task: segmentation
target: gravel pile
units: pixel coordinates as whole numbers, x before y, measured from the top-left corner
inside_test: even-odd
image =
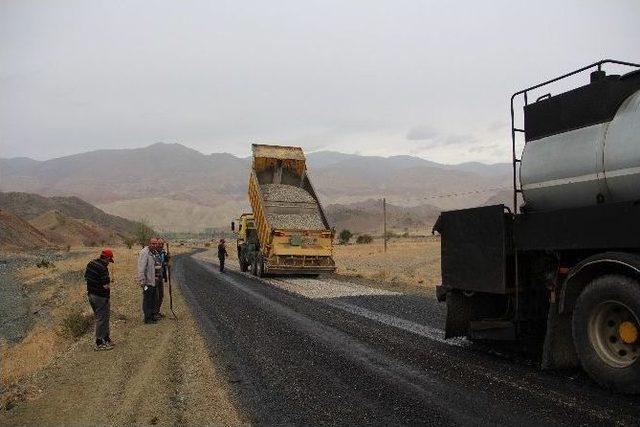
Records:
[[[264,200],[267,201],[286,202],[293,203],[315,203],[315,199],[306,191],[302,188],[290,185],[280,184],[262,184],[261,188]]]
[[[299,187],[282,184],[263,184],[261,187],[263,197],[267,205],[267,216],[269,224],[272,228],[281,229],[320,230],[324,230],[325,226],[322,219],[321,214],[316,201],[311,194]],[[280,207],[290,207],[294,205],[300,204],[300,213],[283,213],[269,212],[269,207],[275,208]]]
[[[319,214],[287,214],[267,213],[269,223],[272,228],[281,229],[324,230],[325,228],[322,220]]]

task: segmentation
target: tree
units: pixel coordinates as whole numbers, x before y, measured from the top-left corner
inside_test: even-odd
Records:
[[[367,244],[372,243],[373,239],[373,238],[371,235],[367,234],[362,234],[357,237],[356,242],[358,244]]]
[[[137,221],[134,231],[134,235],[135,241],[144,247],[153,236],[154,235],[154,231],[149,224],[148,220],[144,219],[140,219],[142,220]]]
[[[353,235],[351,231],[347,229],[345,229],[341,231],[339,235],[339,240],[340,244],[347,244]]]

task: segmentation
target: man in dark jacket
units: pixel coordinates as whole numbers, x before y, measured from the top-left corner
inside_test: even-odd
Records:
[[[225,260],[228,255],[225,245],[225,239],[220,239],[218,246],[218,255],[220,270],[220,272],[224,272],[224,266]]]
[[[89,262],[87,265],[84,276],[87,284],[88,299],[95,316],[95,322],[96,350],[110,350],[114,347],[109,335],[110,297],[110,278],[108,268],[108,264],[114,262],[113,250],[106,248],[102,250],[100,257]]]

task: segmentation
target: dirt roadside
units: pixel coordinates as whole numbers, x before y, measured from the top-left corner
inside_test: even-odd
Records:
[[[139,289],[132,288],[131,279],[125,279],[121,293],[116,289],[112,296],[112,337],[116,344],[115,350],[105,352],[94,352],[92,333],[88,333],[44,368],[40,370],[22,384],[28,398],[15,404],[10,410],[0,412],[0,425],[205,425],[238,424],[246,422],[233,403],[227,381],[220,367],[211,359],[204,341],[180,293],[178,284],[174,283],[174,307],[179,320],[174,320],[168,317],[154,325],[146,325],[141,321]],[[162,310],[169,313],[167,295]]]

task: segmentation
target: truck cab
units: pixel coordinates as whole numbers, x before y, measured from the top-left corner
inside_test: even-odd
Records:
[[[237,232],[235,229],[235,223],[232,223],[232,230],[236,232],[236,242],[238,259],[241,271],[246,272],[248,269],[254,262],[255,253],[259,250],[259,246],[256,231],[253,213],[242,213],[237,222]]]

